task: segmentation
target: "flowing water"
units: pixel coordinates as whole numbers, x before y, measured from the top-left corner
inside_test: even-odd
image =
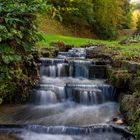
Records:
[[[58,54],[58,58],[40,58],[41,65],[40,66],[40,82],[38,86],[30,95],[30,100],[29,104],[22,106],[14,108],[14,111],[11,113],[9,118],[3,115],[3,118],[11,121],[13,125],[0,125],[0,133],[5,134],[11,134],[22,140],[129,140],[133,139],[130,134],[123,126],[115,125],[112,121],[114,117],[119,117],[120,113],[119,108],[119,104],[115,100],[115,90],[112,86],[105,83],[106,73],[106,64],[101,62],[94,62],[93,60],[89,60],[85,59],[86,55],[86,49],[83,48],[75,49],[75,48],[67,52],[61,52]],[[91,49],[95,47],[91,47],[87,49]]]

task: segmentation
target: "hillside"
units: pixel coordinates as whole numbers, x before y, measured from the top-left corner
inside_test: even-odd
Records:
[[[38,24],[39,22],[38,26],[40,31],[43,32],[47,33],[48,34],[55,34],[67,36],[81,37],[84,38],[95,38],[95,36],[88,27],[82,26],[84,27],[76,27],[73,25],[69,26],[65,26],[60,22],[47,15],[48,16],[42,15],[44,16],[38,16]]]

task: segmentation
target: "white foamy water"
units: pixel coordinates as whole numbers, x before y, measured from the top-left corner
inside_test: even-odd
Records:
[[[123,140],[123,139],[125,140],[121,135],[113,133],[114,132],[106,133],[98,133],[91,135],[59,135],[43,134],[39,134],[31,132],[26,132],[28,133],[24,133],[18,137],[22,138],[24,140]]]
[[[92,85],[104,84],[104,81],[106,80],[93,79],[95,80],[89,80],[85,78],[75,78],[69,77],[65,78],[67,77],[61,78],[55,77],[57,78],[43,76],[41,78],[41,83],[44,84],[50,84],[63,85],[67,83],[74,83],[79,84],[77,83],[82,84],[94,84]]]
[[[21,109],[20,110],[15,116],[15,120],[16,122],[25,123],[36,124],[40,124],[48,126],[52,125],[55,126],[59,126],[57,125],[63,126],[61,125],[70,126],[84,126],[94,124],[107,123],[115,116],[119,114],[119,107],[117,103],[107,103],[99,105],[94,105],[90,106],[80,105],[73,102],[63,102],[65,103],[61,103],[43,106],[26,106]]]

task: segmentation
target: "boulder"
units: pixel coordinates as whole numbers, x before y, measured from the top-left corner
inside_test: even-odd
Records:
[[[127,61],[125,61],[123,65],[125,66],[123,67],[126,67],[130,73],[131,72],[136,73],[139,69],[140,71],[140,63],[133,62]]]
[[[129,87],[131,91],[136,90],[140,91],[140,78],[137,78],[131,77],[129,81]]]

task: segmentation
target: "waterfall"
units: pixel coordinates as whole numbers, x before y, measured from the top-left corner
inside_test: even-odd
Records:
[[[90,50],[92,50],[97,46],[92,46],[88,48],[73,48],[67,52],[59,52],[57,58],[40,58],[40,80],[39,84],[36,89],[31,92],[30,96],[30,100],[29,104],[25,105],[20,108],[13,114],[12,121],[16,124],[20,123],[26,125],[6,126],[0,126],[0,132],[11,134],[16,133],[19,139],[28,140],[91,140],[104,140],[102,139],[111,140],[133,140],[129,132],[124,128],[120,128],[120,125],[112,126],[114,124],[113,119],[115,117],[120,118],[119,104],[115,100],[115,96],[116,92],[114,87],[105,83],[107,70],[107,66],[106,62],[102,62],[93,60],[89,60],[85,59],[87,54],[85,53]],[[29,125],[31,124],[37,124],[35,125]],[[14,112],[12,109],[12,113]]]
[[[42,105],[46,105],[50,103],[56,103],[58,100],[55,92],[54,92],[50,90],[47,91],[43,90],[38,90],[36,94],[37,94],[36,101],[37,104]]]
[[[55,59],[43,58],[39,60],[43,62],[40,68],[40,74],[42,78],[41,80],[42,84],[41,83],[39,91],[40,90],[36,96],[39,96],[39,92],[41,94],[40,95],[39,99],[43,98],[42,99],[43,104],[47,104],[49,103],[53,104],[57,102],[68,101],[72,101],[81,104],[90,105],[99,104],[114,100],[114,96],[115,92],[113,87],[109,85],[105,84],[94,84],[92,80],[89,80],[88,82],[84,79],[96,78],[96,76],[99,77],[104,78],[105,67],[104,62],[102,66],[101,63],[90,60],[71,60],[71,59],[66,61],[63,59]],[[77,53],[77,49],[71,50]],[[52,88],[48,87],[48,85],[52,85]],[[39,102],[42,100],[38,100],[38,104],[42,104]],[[81,48],[80,51],[85,52]],[[49,91],[52,94],[48,95]],[[55,86],[55,91],[54,89]]]
[[[73,77],[77,78],[78,77],[83,77],[89,79],[101,78],[100,79],[106,78],[106,66],[103,62],[103,65],[96,65],[97,62],[86,60],[68,60],[66,63],[65,60],[61,60],[57,59],[57,60],[48,59],[44,60],[40,59],[42,60],[42,65],[40,67],[40,75],[42,76],[44,75],[50,77]]]

